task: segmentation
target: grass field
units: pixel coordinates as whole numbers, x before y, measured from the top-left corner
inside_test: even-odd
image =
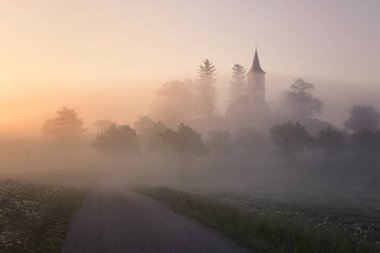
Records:
[[[66,234],[72,213],[81,202],[85,191],[58,186],[38,185],[32,184],[20,183],[13,181],[0,181],[0,252],[19,253],[29,253],[34,252],[38,253],[59,252]]]
[[[139,188],[137,191],[167,204],[176,211],[185,215],[192,217],[206,225],[222,232],[242,245],[261,253],[269,252],[320,253],[354,253],[380,252],[380,221],[379,216],[366,215],[350,210],[336,208],[332,209],[320,206],[310,206],[303,203],[291,204],[268,202],[243,199],[238,197],[212,196],[183,192],[168,188]]]

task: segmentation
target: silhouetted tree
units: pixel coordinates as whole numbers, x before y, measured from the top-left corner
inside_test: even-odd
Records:
[[[57,117],[55,118],[49,119],[44,123],[42,131],[45,136],[54,138],[63,139],[74,139],[82,135],[86,130],[83,126],[83,120],[79,118],[78,113],[73,109],[68,109],[67,107],[63,107],[57,111]]]
[[[102,152],[108,155],[119,157],[123,155],[138,154],[140,151],[140,147],[138,142],[137,137],[136,131],[127,125],[119,125],[113,124],[100,134],[96,138],[92,144],[93,147]]]
[[[296,152],[303,150],[308,147],[312,144],[312,139],[304,126],[297,122],[296,123],[290,122],[274,125],[270,130],[271,136],[274,143],[276,147],[275,153],[284,158],[289,159],[295,158]]]
[[[171,128],[167,128],[160,134],[163,144],[163,148],[165,152],[173,154],[177,154],[176,153],[180,154],[180,150],[177,149],[179,145],[179,141],[178,134],[176,130]]]
[[[146,136],[150,134],[151,133],[155,123],[152,118],[151,118],[147,116],[140,116],[138,120],[133,124],[133,126],[139,136]]]
[[[379,129],[380,119],[380,115],[378,111],[374,108],[368,105],[356,105],[350,109],[350,116],[349,118],[344,124],[346,128],[353,131],[357,131],[363,128],[367,128],[369,130],[375,130]]]
[[[261,108],[257,110],[252,110],[248,98],[248,93],[246,77],[246,71],[244,67],[239,64],[235,64],[232,68],[232,79],[230,85],[229,96],[229,100],[225,116],[227,121],[230,126],[237,127],[242,124],[244,125],[248,124],[262,112]],[[268,115],[266,112],[262,114]],[[263,122],[266,120],[261,120],[259,121]]]
[[[332,154],[339,152],[345,147],[346,143],[346,137],[344,133],[331,127],[327,127],[320,130],[316,141],[316,145],[326,153],[324,154],[328,157]]]
[[[212,85],[215,81],[214,77],[216,74],[216,70],[214,66],[209,59],[205,59],[202,66],[201,64],[198,72],[199,74],[200,81],[205,84]]]
[[[105,130],[111,126],[111,125],[116,124],[114,121],[106,120],[96,120],[94,124],[94,125],[97,129],[99,134]]]
[[[211,153],[212,153],[218,157],[219,156],[229,154],[232,152],[232,140],[231,135],[229,131],[218,129],[220,130],[216,130],[209,132],[208,137],[207,144],[210,149]]]
[[[246,72],[245,68],[241,65],[239,64],[235,64],[232,69],[232,79],[230,89],[230,95],[229,93],[230,99],[230,104],[240,103],[244,99],[246,91],[245,89],[246,81]]]
[[[264,144],[264,138],[257,132],[255,128],[251,127],[246,127],[238,129],[235,133],[234,140],[234,143],[236,146],[244,148],[247,152],[254,147],[257,146]]]
[[[214,76],[216,75],[216,70],[213,64],[207,58],[200,67],[198,72],[199,76],[199,83],[197,86],[196,97],[197,95],[197,112],[199,116],[205,116],[210,117],[214,116],[216,112],[215,107],[215,88],[214,86],[215,80]]]
[[[190,127],[180,123],[177,130],[169,129],[169,128],[165,130],[161,133],[161,137],[163,141],[163,145],[169,153],[173,153],[179,156],[182,166],[183,166],[184,159],[194,156],[202,156],[208,152],[207,146],[203,142],[201,134]]]
[[[153,121],[150,117],[146,116],[142,116],[134,123],[134,127],[136,130],[138,137],[140,141],[145,147],[147,150],[152,151],[158,151],[162,148],[162,144],[161,133],[168,128],[163,123],[159,121],[157,122]]]
[[[183,82],[175,80],[176,81],[170,81],[164,84],[159,88],[157,92],[157,96],[152,108],[155,116],[170,125],[176,125],[180,122],[195,114],[195,103],[194,84],[190,81]]]
[[[301,119],[318,117],[321,112],[322,106],[322,102],[316,98],[313,97],[314,85],[310,83],[308,83],[301,79],[297,79],[291,86],[289,91],[286,92],[286,99],[292,118]]]
[[[358,130],[357,130],[351,135],[350,140],[350,145],[351,149],[357,152],[362,155],[377,154],[380,150],[380,131],[378,130],[373,131],[366,128],[362,128]]]

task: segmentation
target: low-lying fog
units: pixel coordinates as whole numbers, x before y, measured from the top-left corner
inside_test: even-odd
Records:
[[[268,75],[266,81],[268,105],[273,118],[261,117],[246,119],[227,115],[230,102],[230,80],[218,81],[216,91],[217,113],[211,116],[198,116],[192,110],[195,104],[186,105],[188,97],[184,93],[189,85],[196,87],[196,82],[182,81],[173,85],[174,80],[162,85],[152,85],[152,89],[130,89],[122,85],[112,85],[108,88],[81,88],[75,97],[75,87],[67,87],[51,93],[28,108],[23,108],[28,112],[19,116],[29,116],[30,122],[9,127],[13,131],[3,130],[0,142],[0,158],[1,178],[21,179],[35,182],[80,185],[88,185],[113,175],[124,176],[131,185],[152,185],[169,186],[194,191],[237,193],[260,197],[316,201],[327,203],[342,203],[360,207],[366,206],[378,209],[380,205],[380,176],[377,141],[369,150],[357,150],[352,145],[355,129],[348,129],[344,123],[350,119],[350,109],[355,105],[369,104],[376,109],[380,108],[380,104],[374,97],[376,86],[359,94],[360,86],[351,85],[349,90],[341,83],[314,81],[314,88],[309,95],[321,101],[322,105],[320,113],[298,116],[288,112],[286,106],[291,106],[284,101],[295,79]],[[301,123],[312,137],[314,145],[296,148],[290,159],[280,155],[270,130],[274,126],[284,124],[290,120]],[[181,143],[173,144],[169,138],[161,143],[162,133],[169,129],[178,131],[177,126],[182,122],[201,134],[201,141],[207,149],[199,152],[184,148]],[[94,145],[98,137],[105,134],[112,124],[129,125],[136,134],[138,152],[133,152],[118,142],[118,137],[108,140],[108,144],[100,148]],[[73,107],[77,118],[68,120],[79,120],[79,127],[84,131],[66,139],[57,129],[46,130],[47,119],[56,120],[60,117],[58,111],[63,110],[61,106]],[[317,140],[321,129],[325,129],[330,125],[345,135],[344,147],[339,147],[339,151],[319,145]],[[76,124],[67,123],[69,131]],[[39,97],[32,93],[30,99]]]

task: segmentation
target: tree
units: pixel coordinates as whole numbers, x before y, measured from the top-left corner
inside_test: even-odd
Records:
[[[160,134],[160,136],[162,140],[163,145],[163,149],[166,153],[175,154],[173,153],[180,154],[181,154],[181,152],[178,148],[179,144],[178,132],[175,129],[167,128]]]
[[[215,80],[214,76],[216,75],[216,70],[214,66],[209,59],[205,59],[202,66],[201,64],[198,72],[200,80],[203,84],[212,85],[214,84]]]
[[[286,102],[289,107],[292,118],[303,119],[310,118],[314,118],[318,117],[321,112],[322,108],[322,102],[318,99],[313,97],[314,85],[310,83],[308,83],[301,79],[297,79],[291,86],[289,91],[285,92],[286,98]]]
[[[213,64],[207,59],[205,59],[202,66],[201,64],[198,71],[199,77],[199,84],[197,85],[197,89],[196,93],[198,106],[197,111],[199,116],[205,116],[210,117],[214,116],[216,112],[215,107],[215,87],[212,85],[216,82],[214,77],[216,74],[216,70]]]
[[[49,119],[44,123],[42,131],[45,136],[54,138],[59,139],[74,139],[82,135],[87,129],[83,128],[83,120],[79,118],[78,113],[73,109],[68,109],[67,107],[63,107],[57,111],[57,117],[55,118]]]
[[[207,144],[210,149],[211,153],[212,153],[218,157],[219,156],[229,154],[232,152],[232,140],[231,135],[229,131],[218,129],[220,130],[215,130],[210,132],[209,131]]]
[[[208,150],[202,139],[201,134],[190,127],[180,123],[177,130],[171,129],[167,129],[162,132],[161,137],[163,141],[163,144],[168,152],[177,154],[180,158],[182,162],[185,157],[190,157],[195,155],[197,156],[201,156],[207,153]]]
[[[351,135],[350,140],[350,148],[359,153],[368,155],[369,154],[377,154],[377,153],[380,149],[380,131],[378,130],[373,131],[366,128],[362,128],[358,130],[357,130]]]
[[[234,142],[236,146],[241,147],[246,150],[247,153],[250,149],[251,149],[256,146],[263,145],[264,141],[263,137],[257,132],[255,128],[251,127],[245,127],[238,129],[235,133],[235,135]]]
[[[140,116],[138,120],[133,124],[133,126],[139,136],[146,136],[150,134],[151,133],[155,123],[150,117],[146,116]]]
[[[317,146],[323,150],[326,154],[328,156],[333,153],[336,153],[340,151],[345,147],[346,141],[346,137],[344,133],[335,129],[334,130],[331,126],[326,128],[322,128],[319,132],[316,142]]]
[[[257,114],[256,111],[252,114],[252,108],[250,108],[248,99],[247,90],[246,75],[246,71],[244,67],[239,64],[235,64],[232,68],[232,78],[230,86],[229,95],[229,100],[225,116],[228,120],[228,121],[234,125],[241,125],[241,122],[247,122],[251,120],[253,115]]]
[[[97,136],[92,145],[96,149],[108,155],[119,157],[123,155],[134,154],[138,154],[140,150],[140,147],[138,142],[137,137],[136,131],[127,125],[119,125],[113,124],[103,132]]]
[[[357,131],[363,129],[361,128],[365,128],[369,130],[375,130],[379,129],[380,119],[380,115],[378,111],[374,108],[372,106],[366,105],[356,105],[351,108],[350,112],[350,116],[348,120],[344,122],[344,126],[348,129],[352,131]]]
[[[166,123],[173,126],[195,114],[195,103],[194,84],[190,81],[183,82],[175,80],[164,83],[158,90],[156,99],[152,107],[154,116],[162,120]]]
[[[96,120],[94,124],[94,125],[97,129],[99,134],[105,130],[111,126],[111,125],[116,124],[114,121],[106,120]]]
[[[308,133],[305,127],[298,122],[294,123],[291,121],[285,123],[274,125],[270,130],[272,140],[276,146],[276,150],[275,151],[279,156],[284,158],[289,159],[295,158],[296,152],[303,150],[311,145],[312,141],[311,137]]]
[[[246,79],[245,81],[246,76],[246,72],[245,68],[241,65],[239,64],[235,64],[232,68],[232,79],[230,89],[230,104],[234,104],[240,102],[244,99],[246,90],[245,92]]]
[[[161,134],[167,127],[163,123],[159,121],[157,122],[153,121],[150,117],[146,116],[142,116],[134,123],[134,127],[136,130],[139,139],[142,144],[144,145],[147,150],[153,151],[157,151],[162,148],[162,145]]]

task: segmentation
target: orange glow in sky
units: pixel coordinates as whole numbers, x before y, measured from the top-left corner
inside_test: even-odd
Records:
[[[235,63],[241,63],[248,68],[252,59],[255,41],[258,41],[262,64],[268,74],[290,77],[306,77],[345,82],[359,83],[365,88],[380,88],[380,77],[378,69],[380,36],[377,17],[380,6],[379,1],[306,1],[286,0],[282,1],[224,0],[190,0],[135,1],[107,0],[5,0],[0,2],[0,84],[1,90],[0,129],[10,129],[28,122],[36,128],[41,124],[41,120],[52,114],[61,106],[78,107],[78,111],[88,114],[89,121],[109,115],[111,108],[117,119],[129,119],[149,109],[148,102],[158,85],[169,79],[195,78],[199,64],[207,56],[216,66],[220,79],[229,78],[231,66]],[[277,92],[288,84],[269,88],[269,92]],[[228,79],[220,89],[225,90],[228,85]],[[120,107],[130,107],[122,114]]]

